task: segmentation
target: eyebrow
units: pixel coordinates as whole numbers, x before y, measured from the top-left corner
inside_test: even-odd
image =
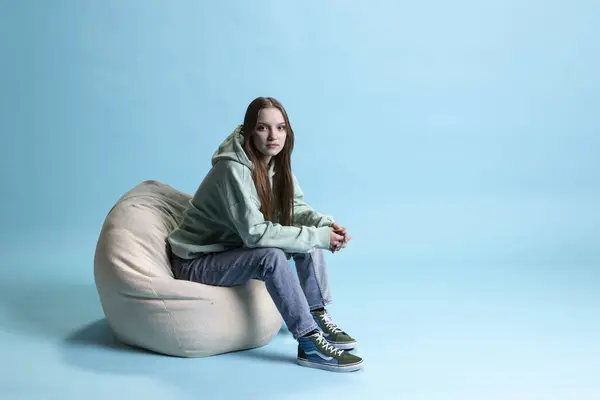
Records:
[[[268,123],[264,122],[262,122],[258,121],[257,124],[258,126],[258,124],[269,125]],[[275,124],[277,125],[286,125],[286,123],[284,122],[280,122],[280,123]]]

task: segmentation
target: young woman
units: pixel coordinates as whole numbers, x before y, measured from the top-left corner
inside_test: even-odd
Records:
[[[315,211],[305,202],[303,193],[291,168],[291,156],[294,144],[294,134],[284,108],[276,99],[259,97],[250,103],[243,122],[222,143],[212,157],[212,167],[193,197],[181,223],[168,237],[175,277],[211,285],[230,286],[242,284],[251,279],[262,280],[292,335],[298,342],[298,363],[304,366],[335,371],[355,371],[362,367],[363,359],[346,351],[356,346],[356,341],[333,322],[325,308],[331,301],[324,250],[337,251],[344,247],[351,238],[345,229],[326,216]],[[288,258],[294,258],[296,273],[289,266]]]

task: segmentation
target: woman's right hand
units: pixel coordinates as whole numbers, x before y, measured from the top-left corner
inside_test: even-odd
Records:
[[[345,244],[345,237],[342,235],[337,234],[333,228],[331,228],[330,231],[330,246],[329,250],[333,253],[338,250],[342,248]]]

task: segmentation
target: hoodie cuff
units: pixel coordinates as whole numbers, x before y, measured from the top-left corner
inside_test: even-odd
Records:
[[[318,236],[318,243],[317,247],[323,249],[329,249],[330,245],[330,227],[328,226],[324,226],[317,229]]]

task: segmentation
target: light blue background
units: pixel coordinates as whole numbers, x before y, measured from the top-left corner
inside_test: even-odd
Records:
[[[12,399],[86,397],[223,398],[253,393],[260,399],[323,398],[490,399],[591,399],[600,397],[600,205],[600,5],[593,1],[304,1],[12,1],[0,0],[0,110],[2,201],[0,225],[0,390]],[[365,372],[339,376],[294,365],[295,346],[284,333],[264,349],[202,360],[180,360],[127,352],[111,344],[93,284],[92,261],[95,243],[106,213],[121,194],[145,179],[156,179],[191,194],[209,168],[212,151],[243,117],[248,102],[260,95],[277,97],[287,108],[298,140],[292,163],[311,205],[336,217],[355,238],[347,250],[330,258],[335,319],[359,339],[366,362]]]

